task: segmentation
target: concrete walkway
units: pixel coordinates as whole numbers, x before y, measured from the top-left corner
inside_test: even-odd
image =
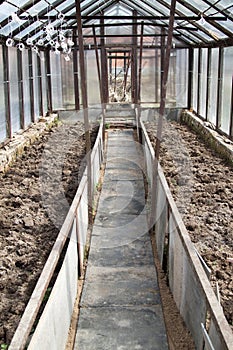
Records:
[[[108,144],[106,170],[96,218],[94,224],[86,277],[81,301],[78,328],[75,345],[75,349],[82,350],[134,350],[138,349],[149,350],[161,350],[168,349],[167,340],[156,273],[146,219],[145,192],[138,148],[133,139],[133,130],[109,130],[108,135]]]

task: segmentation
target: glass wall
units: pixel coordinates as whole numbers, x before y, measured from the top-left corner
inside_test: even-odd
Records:
[[[217,70],[218,65],[219,53],[219,49],[214,47],[211,51],[211,63],[209,81],[209,97],[208,104],[207,119],[214,124],[216,124],[217,105],[217,101],[218,81],[218,68]]]
[[[6,129],[6,117],[5,106],[4,83],[3,64],[3,55],[2,48],[0,45],[0,143],[4,141],[5,140],[7,136]]]
[[[223,65],[223,76],[222,89],[221,120],[221,128],[224,132],[229,133],[230,124],[231,110],[232,81],[233,73],[233,47],[227,47],[229,48],[224,48]]]
[[[20,114],[19,97],[18,76],[18,68],[17,53],[17,49],[12,47],[8,47],[9,68],[9,77],[10,99],[10,109],[11,123],[12,133],[14,133],[20,130],[21,125],[20,124]]]

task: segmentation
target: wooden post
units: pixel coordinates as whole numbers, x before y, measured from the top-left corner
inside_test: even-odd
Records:
[[[165,109],[166,97],[169,66],[171,49],[173,33],[174,21],[175,10],[176,4],[176,0],[171,0],[170,14],[167,44],[165,56],[164,68],[162,86],[161,97],[159,113],[159,117],[157,129],[156,142],[155,156],[154,160],[153,169],[152,191],[151,206],[150,229],[151,227],[152,231],[155,224],[156,213],[155,215],[156,207],[156,203],[158,196],[158,189],[156,185],[157,183],[159,155],[160,147],[162,136],[163,119],[165,114]]]
[[[87,161],[87,167],[88,189],[88,196],[89,218],[89,223],[91,224],[93,223],[92,210],[92,183],[91,160],[91,144],[90,133],[88,113],[88,102],[87,89],[86,74],[85,65],[84,46],[83,42],[82,23],[81,17],[80,0],[76,0],[76,11],[77,23],[78,33],[79,51],[80,69],[81,87],[82,97],[83,113],[84,117],[85,135],[85,141]]]
[[[97,68],[98,77],[100,93],[101,103],[102,112],[103,120],[103,143],[105,140],[105,104],[103,90],[103,85],[101,82],[101,72],[99,58],[97,43],[96,34],[94,24],[92,28],[93,32],[94,44],[96,58]]]
[[[159,153],[162,134],[163,119],[165,112],[166,94],[167,90],[167,86],[169,67],[171,49],[173,33],[174,19],[176,3],[176,0],[172,0],[171,3],[170,12],[169,27],[168,34],[166,51],[165,58],[164,69],[162,85],[161,99],[160,104],[159,115],[159,119],[157,132],[156,147],[155,157],[158,163],[159,157]]]
[[[104,21],[104,17],[101,17],[100,22],[101,25],[100,30],[101,40],[100,38],[101,50],[101,76],[103,95],[104,103],[108,103],[109,98],[108,85],[108,77],[107,58],[105,46],[105,37],[104,39],[105,32]]]
[[[77,31],[78,30],[74,29],[73,36],[74,47],[73,54],[73,66],[74,84],[74,91],[75,105],[75,109],[76,111],[80,110],[80,105],[79,90],[79,86],[78,67],[78,59],[77,40]]]
[[[140,47],[139,64],[138,81],[138,99],[137,97],[138,102],[136,103],[140,104],[141,102],[141,81],[142,65],[142,61],[143,45],[143,36],[144,24],[145,23],[141,22],[141,30],[140,43]]]
[[[161,50],[160,59],[161,57],[160,65],[161,69],[160,84],[160,104],[162,99],[163,83],[164,68],[165,60],[165,29],[163,28],[161,28]]]
[[[133,15],[132,38],[132,81],[131,86],[132,84],[132,91],[131,89],[132,95],[132,102],[136,105],[138,101],[137,100],[138,93],[137,92],[137,37],[135,36],[137,33],[137,11],[135,10],[133,10]]]

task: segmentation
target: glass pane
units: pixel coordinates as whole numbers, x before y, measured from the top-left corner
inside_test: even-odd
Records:
[[[51,51],[50,56],[51,74],[52,94],[52,106],[53,110],[55,110],[63,108],[62,97],[62,90],[61,71],[61,64],[60,60],[65,58],[59,54],[59,55]]]
[[[208,120],[214,124],[215,125],[216,125],[216,121],[217,101],[217,97],[218,77],[218,71],[217,66],[218,68],[219,49],[214,47],[211,51],[211,61],[210,78],[209,76],[210,82],[209,100],[208,103]]]
[[[90,104],[96,104],[100,103],[100,98],[99,85],[97,69],[96,61],[95,57],[95,53],[96,52],[88,50],[90,51],[86,51],[86,53],[87,81],[88,102]]]
[[[4,84],[3,65],[3,59],[2,50],[2,46],[0,46],[0,142],[5,141],[3,140],[7,137],[6,130],[6,121],[5,108],[4,89]]]
[[[206,48],[202,49],[201,71],[200,78],[200,106],[199,111],[200,115],[204,118],[206,118],[206,101],[207,83],[207,64],[208,50],[209,49]]]
[[[188,50],[177,50],[176,55],[176,106],[179,107],[187,107],[187,103],[188,83]]]
[[[10,106],[11,120],[12,132],[14,133],[20,130],[20,116],[19,99],[18,78],[18,70],[17,53],[17,49],[10,47],[8,48],[9,58],[9,72],[10,100]]]
[[[45,57],[44,52],[40,52],[41,64],[42,83],[42,93],[43,109],[43,113],[45,116],[48,110],[47,93],[47,83],[46,78],[47,80],[46,74],[45,61]]]
[[[38,119],[39,115],[40,117],[39,99],[39,85],[38,66],[38,55],[34,52],[32,52],[32,58],[33,76],[33,84],[34,102],[34,111],[35,119]]]
[[[23,67],[22,65],[23,75],[23,86],[24,106],[24,112],[25,126],[28,126],[31,122],[31,115],[30,88],[29,68],[28,57],[28,50],[23,50],[22,53]]]
[[[73,63],[73,58],[72,56],[70,61],[67,61],[64,59],[61,60],[62,76],[62,82],[63,102],[63,107],[67,109],[73,107],[73,109],[75,104],[74,97],[74,82]]]
[[[194,49],[194,57],[193,74],[193,79],[192,96],[192,103],[194,111],[197,112],[197,97],[198,79],[198,49]]]
[[[142,65],[141,86],[141,101],[144,102],[148,102],[153,103],[155,100],[155,54],[154,50],[147,49],[149,50],[144,50],[142,60]]]
[[[222,100],[221,121],[221,129],[225,132],[229,134],[230,119],[231,113],[231,98],[232,86],[233,68],[232,63],[233,51],[233,47],[227,47],[229,48],[224,48],[224,52],[223,71],[223,81]]]

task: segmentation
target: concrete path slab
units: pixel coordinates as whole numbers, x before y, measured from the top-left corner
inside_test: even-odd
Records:
[[[85,281],[80,306],[80,315],[74,350],[133,350],[137,349],[150,350],[168,350],[166,333],[162,311],[161,302],[150,239],[148,234],[147,207],[142,169],[140,167],[140,155],[133,139],[133,130],[108,130],[108,139],[107,160],[103,185],[91,239],[91,244]]]
[[[79,323],[79,328],[76,341],[75,349],[82,350],[168,350],[165,332],[161,326],[161,320],[163,317],[161,307],[157,306],[145,307],[147,306],[121,308],[117,307],[113,308],[92,308],[82,309],[81,312],[82,312]]]

